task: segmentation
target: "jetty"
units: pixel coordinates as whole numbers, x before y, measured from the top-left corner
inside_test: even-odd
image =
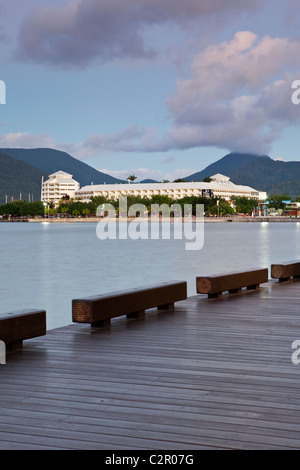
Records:
[[[195,279],[195,295],[175,302],[174,309],[151,308],[142,316],[122,316],[112,318],[108,326],[95,328],[89,323],[72,322],[70,300],[70,325],[49,331],[45,335],[23,341],[23,349],[7,352],[6,364],[0,365],[0,449],[41,450],[171,450],[232,449],[237,450],[300,449],[300,364],[298,364],[297,343],[300,351],[300,281],[296,276],[288,279],[284,271],[285,281],[270,279],[250,289],[236,289],[213,298],[205,293],[197,293]]]

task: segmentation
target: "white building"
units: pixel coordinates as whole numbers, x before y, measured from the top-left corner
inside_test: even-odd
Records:
[[[52,202],[56,205],[62,197],[67,195],[71,198],[75,198],[75,193],[79,190],[80,184],[71,177],[74,176],[63,171],[58,171],[48,176],[50,178],[44,182],[42,178],[41,197],[41,202]]]
[[[229,177],[219,174],[217,174],[211,177],[211,182],[192,182],[170,183],[157,183],[115,184],[106,184],[85,186],[75,192],[75,198],[79,199],[83,202],[88,202],[91,197],[102,196],[108,199],[117,199],[121,196],[128,196],[132,195],[141,197],[150,198],[155,195],[163,195],[168,196],[173,199],[179,199],[185,196],[195,196],[220,197],[228,201],[234,196],[253,198],[260,200],[266,198],[266,193],[258,191],[248,186],[236,185],[230,181]]]

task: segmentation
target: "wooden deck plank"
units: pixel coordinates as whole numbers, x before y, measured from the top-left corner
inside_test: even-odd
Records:
[[[297,337],[300,321],[299,309],[300,293],[300,282],[295,280],[285,284],[272,281],[262,285],[260,291],[244,293],[240,296],[225,296],[221,299],[209,299],[199,294],[177,303],[174,312],[153,310],[143,319],[118,318],[112,321],[110,328],[94,329],[84,324],[75,324],[47,332],[46,336],[25,341],[23,351],[7,354],[7,365],[0,365],[0,449],[168,449],[296,449],[300,447],[300,414],[299,381],[300,367],[291,363],[291,344]]]

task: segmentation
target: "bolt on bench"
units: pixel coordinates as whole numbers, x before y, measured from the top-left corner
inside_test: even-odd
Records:
[[[145,310],[151,308],[156,307],[159,309],[173,309],[176,301],[187,299],[187,283],[184,281],[175,281],[128,290],[119,291],[90,297],[72,300],[72,322],[89,323],[93,326],[102,327],[110,325],[110,320],[115,317],[126,315],[130,318],[144,316]]]
[[[46,334],[46,310],[33,310],[23,309],[19,310],[0,314],[0,340],[6,344],[6,350],[8,351],[22,349],[23,345],[23,340],[30,339],[36,337],[41,336]]]
[[[271,277],[280,281],[278,282],[284,282],[289,281],[291,277],[296,278],[300,277],[300,262],[298,261],[291,261],[293,262],[288,262],[277,264],[272,264],[271,267]]]
[[[221,297],[223,292],[228,292],[230,294],[237,294],[241,293],[243,287],[249,290],[257,289],[261,283],[268,282],[268,268],[258,269],[241,272],[237,272],[218,275],[214,275],[206,277],[202,276],[198,276],[196,279],[196,288],[198,294],[207,294],[209,298],[217,298]]]

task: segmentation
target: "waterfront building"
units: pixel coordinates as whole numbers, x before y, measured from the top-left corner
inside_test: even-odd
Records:
[[[290,216],[294,216],[298,217],[300,214],[300,202],[291,201],[287,201],[286,204],[284,214]]]
[[[76,191],[78,191],[81,185],[71,177],[74,175],[72,175],[60,170],[50,175],[48,180],[44,181],[42,177],[41,196],[41,202],[52,202],[57,205],[62,198],[62,197],[67,196],[74,199]]]
[[[229,177],[220,174],[212,175],[210,182],[189,182],[167,183],[153,183],[115,184],[87,185],[75,191],[75,199],[79,199],[83,202],[89,202],[91,197],[102,196],[108,199],[117,199],[121,196],[139,196],[143,198],[150,198],[156,195],[161,195],[168,196],[173,199],[179,199],[188,196],[220,197],[230,202],[233,196],[244,197],[262,200],[266,198],[266,193],[254,189],[248,186],[238,185],[231,182]]]

